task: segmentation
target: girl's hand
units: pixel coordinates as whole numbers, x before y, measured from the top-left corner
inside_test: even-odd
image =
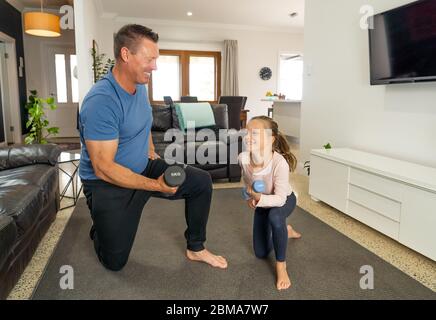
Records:
[[[247,201],[247,205],[252,209],[256,209],[254,202],[254,199],[248,199]]]
[[[247,193],[254,199],[256,203],[259,201],[260,201],[261,195],[261,193],[258,193],[254,192],[254,191],[251,186],[247,186]]]

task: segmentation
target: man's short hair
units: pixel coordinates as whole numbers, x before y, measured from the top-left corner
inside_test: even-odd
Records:
[[[126,47],[135,54],[139,40],[146,38],[157,44],[159,38],[158,34],[152,31],[152,29],[146,27],[141,25],[135,24],[129,24],[124,26],[115,34],[114,39],[114,53],[115,59],[120,58],[122,48]]]

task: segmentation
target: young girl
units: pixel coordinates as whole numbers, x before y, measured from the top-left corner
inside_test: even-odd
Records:
[[[294,230],[290,225],[286,225],[286,219],[292,212],[296,205],[296,197],[289,184],[289,172],[295,170],[297,161],[295,157],[291,152],[285,137],[279,132],[277,123],[267,116],[259,116],[251,119],[247,125],[247,135],[244,140],[247,150],[239,155],[238,159],[241,166],[247,193],[247,205],[254,210],[253,244],[256,257],[261,258],[266,258],[274,247],[276,257],[277,289],[281,290],[289,288],[291,284],[286,267],[286,251],[288,238],[301,238],[300,234]],[[262,193],[255,192],[252,187],[253,181],[262,180],[265,187]]]

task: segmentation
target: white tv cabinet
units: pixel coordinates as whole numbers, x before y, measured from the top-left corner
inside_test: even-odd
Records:
[[[436,169],[394,159],[347,148],[335,148],[330,150],[318,149],[311,151],[309,193],[314,200],[320,200],[422,254],[436,261]]]

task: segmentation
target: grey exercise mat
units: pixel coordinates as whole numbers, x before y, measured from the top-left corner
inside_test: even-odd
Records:
[[[84,198],[80,200],[34,294],[33,299],[291,299],[436,299],[435,293],[369,251],[300,208],[296,209],[288,220],[304,236],[298,240],[289,240],[287,255],[288,269],[293,286],[288,290],[279,292],[275,289],[274,258],[272,254],[266,261],[255,258],[252,248],[252,212],[241,198],[240,189],[214,190],[211,212],[209,219],[207,248],[225,256],[230,264],[227,270],[214,269],[202,263],[188,261],[185,257],[185,241],[183,235],[185,229],[184,202],[153,198],[146,204],[129,261],[121,272],[112,272],[104,269],[97,260],[92,243],[88,236],[91,220]],[[364,290],[360,289],[360,268],[364,265],[372,266],[374,273],[374,290]],[[64,265],[70,265],[74,271],[74,290],[62,290],[59,285],[62,275],[59,268]]]

